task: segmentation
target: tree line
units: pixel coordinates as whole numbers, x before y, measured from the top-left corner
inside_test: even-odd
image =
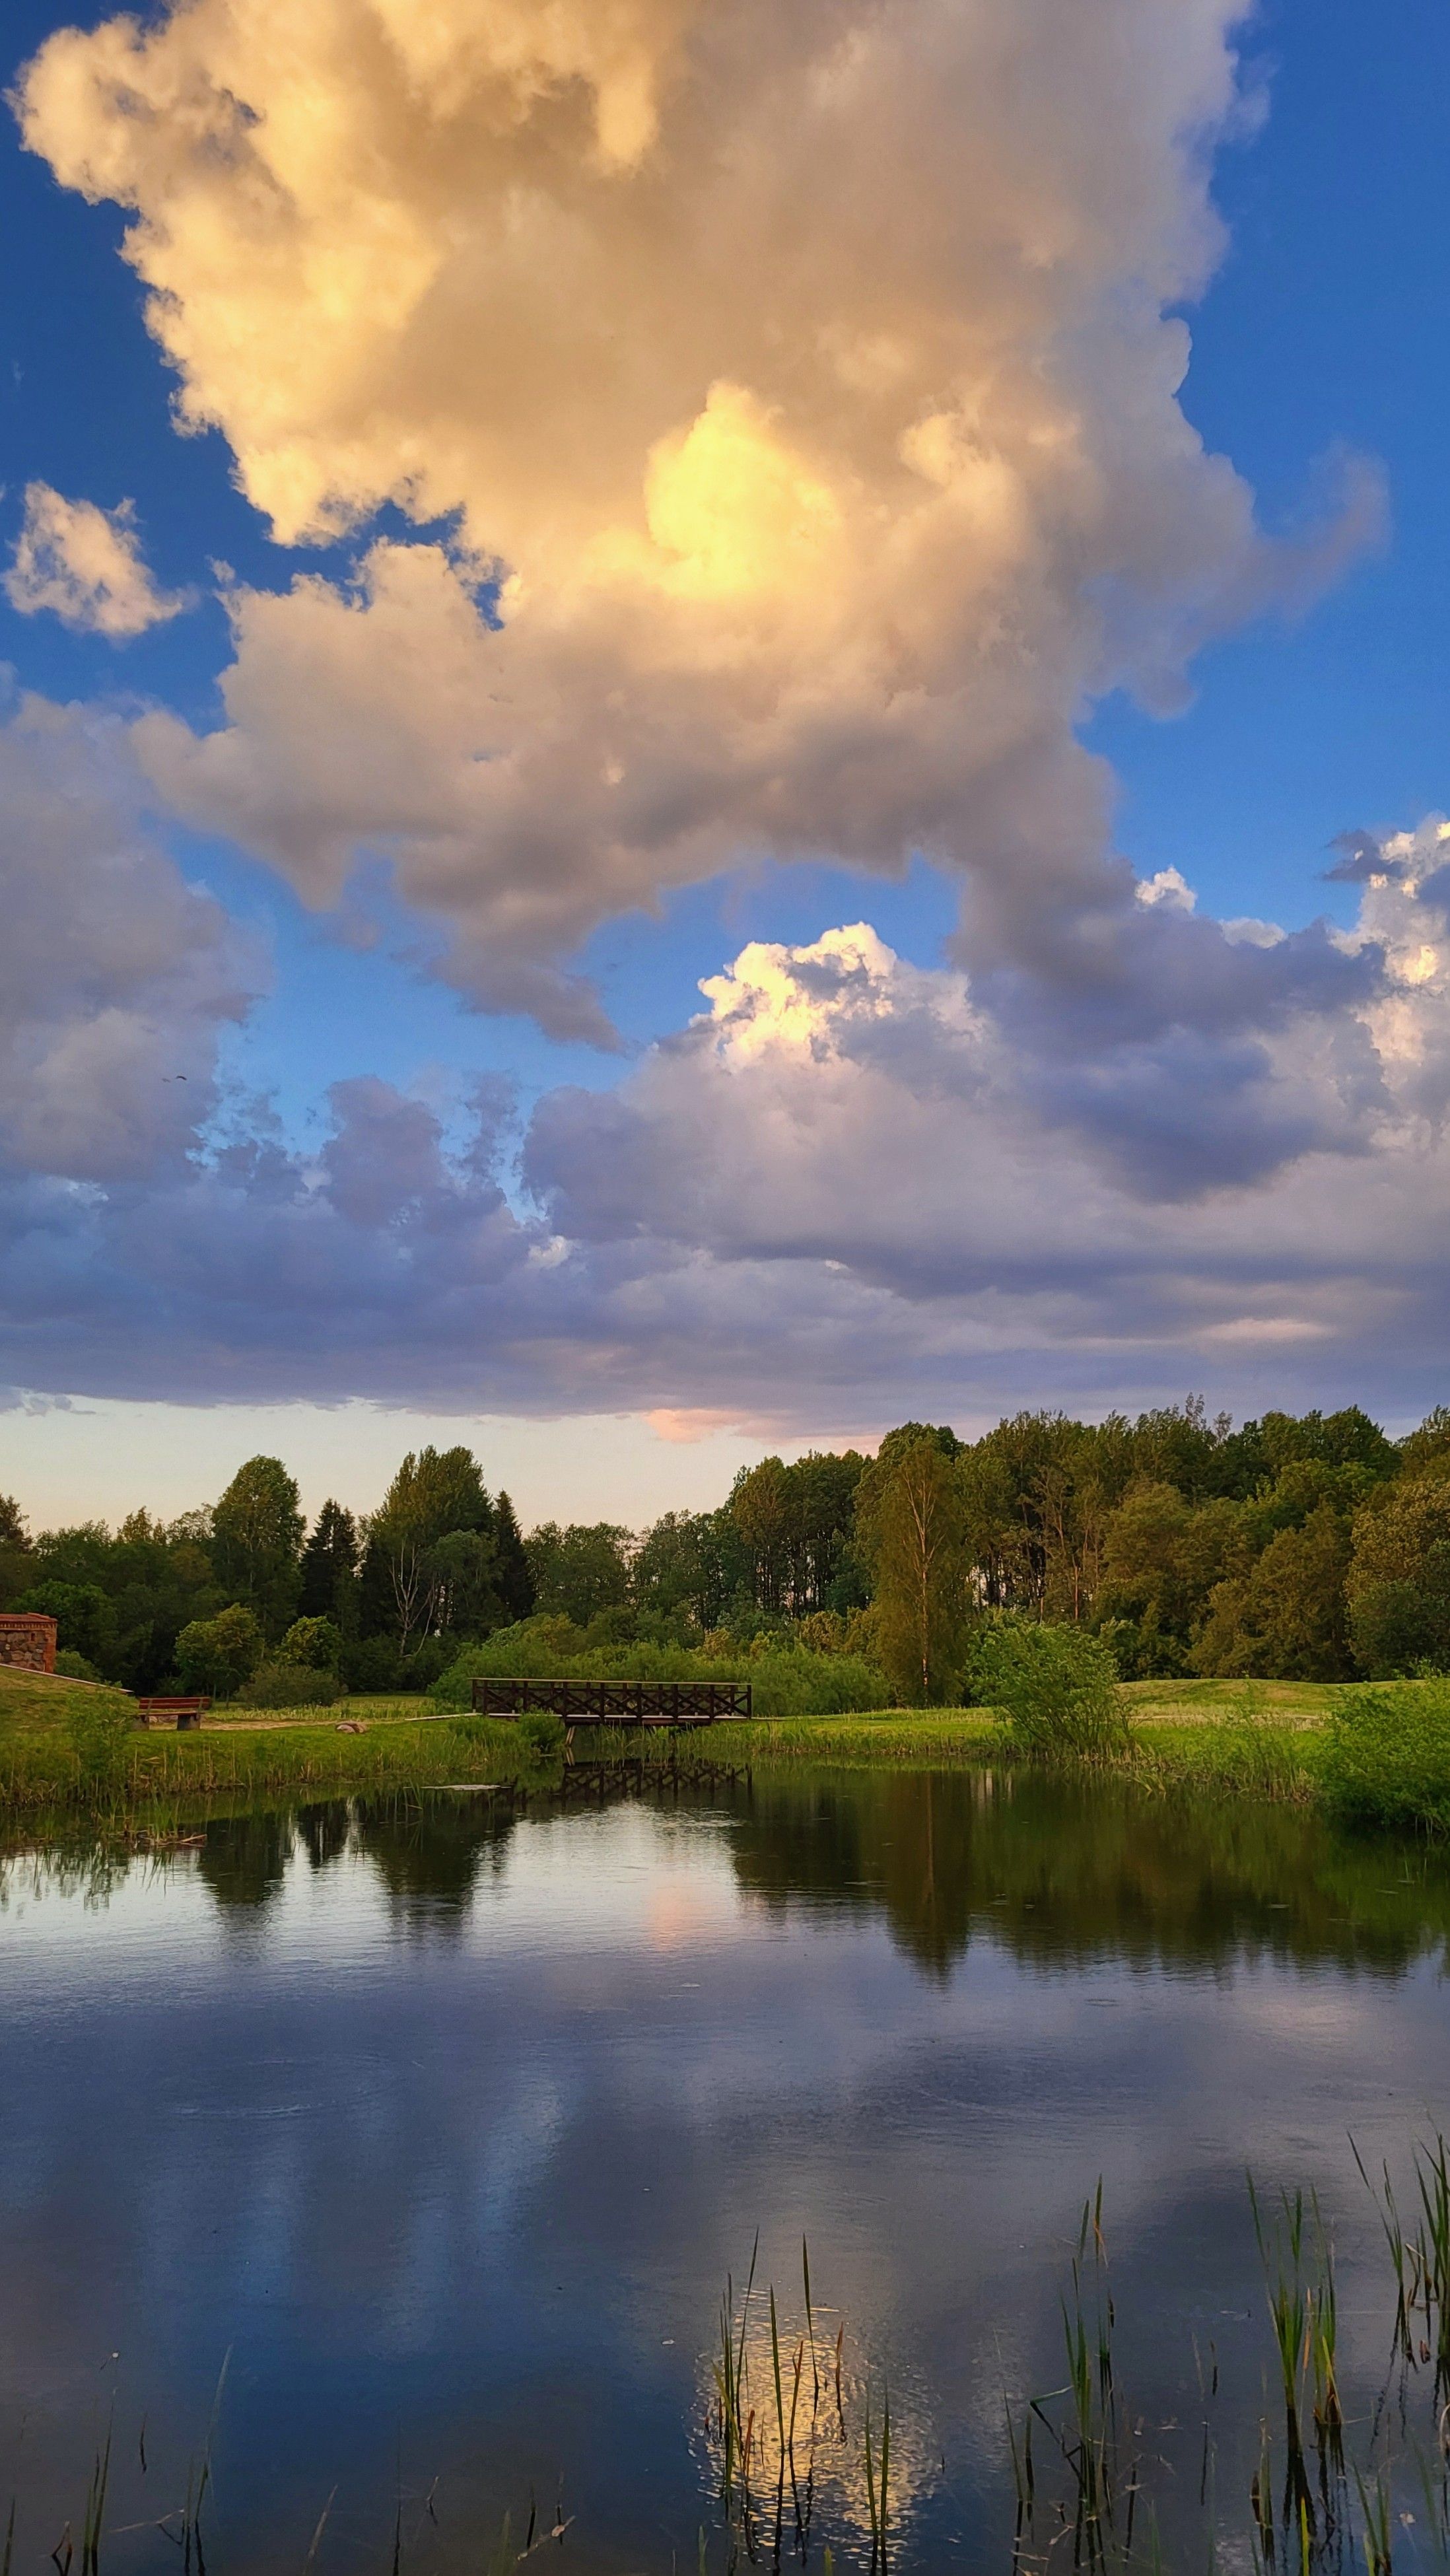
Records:
[[[760,1460],[713,1512],[668,1512],[641,1534],[613,1524],[544,1524],[523,1536],[507,1493],[490,1494],[467,1447],[409,1453],[370,1516],[328,1500],[308,1530],[291,1473],[275,1458],[248,1459],[213,1507],[165,1524],[138,1510],[113,1531],[97,1521],[31,1536],[15,1503],[0,1501],[0,1599],[55,1615],[67,1666],[142,1689],[179,1685],[283,1693],[300,1668],[329,1669],[351,1691],[427,1687],[465,1645],[538,1620],[557,1653],[660,1644],[721,1654],[770,1645],[866,1658],[899,1703],[949,1702],[967,1684],[984,1625],[1048,1621],[1098,1637],[1124,1679],[1222,1674],[1322,1681],[1450,1669],[1450,1410],[1438,1407],[1414,1433],[1394,1441],[1361,1409],[1266,1416],[1237,1427],[1196,1400],[1090,1425],[1056,1412],[1022,1412],[971,1442],[944,1426],[907,1423],[887,1434],[874,1458],[852,1451]]]

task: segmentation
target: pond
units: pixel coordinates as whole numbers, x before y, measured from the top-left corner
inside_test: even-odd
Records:
[[[773,2557],[783,2488],[782,2562],[869,2566],[880,2459],[868,2485],[865,2419],[891,2405],[888,2561],[900,2569],[1008,2567],[1016,2503],[1005,2411],[1064,2383],[1062,2310],[1085,2201],[1102,2182],[1101,2247],[1089,2230],[1080,2270],[1089,2307],[1106,2250],[1124,2438],[1149,2460],[1164,2555],[1199,2568],[1205,2517],[1246,2565],[1247,2500],[1273,2357],[1245,2169],[1253,2168],[1271,2240],[1277,2187],[1316,2189],[1338,2262],[1339,2374],[1355,2440],[1387,2369],[1394,2300],[1375,2203],[1356,2165],[1393,2167],[1408,2205],[1412,2145],[1450,2122],[1449,1875],[1419,1849],[1346,1843],[1298,1809],[1169,1802],[1109,1781],[791,1768],[704,1792],[514,1813],[486,1797],[434,1794],[412,1809],[323,1808],[212,1821],[201,1844],[169,1854],[21,1853],[4,1861],[0,1940],[0,2518],[17,2493],[16,2569],[81,2551],[92,2457],[113,2427],[101,2562],[120,2571],[181,2564],[187,2482],[211,2458],[202,2534],[211,2571],[376,2568],[469,2568],[513,2565],[531,2530],[567,2520],[560,2569],[641,2571]],[[727,2276],[749,2383],[752,2501],[723,2523],[714,2361]],[[766,2290],[775,2285],[785,2409],[799,2409],[794,2488],[783,2476]],[[1039,2418],[1038,2484],[1066,2474]],[[808,2240],[814,2344],[806,2346],[801,2240]],[[1429,2371],[1411,2399],[1434,2428]],[[1425,2507],[1402,2546],[1426,2545]]]

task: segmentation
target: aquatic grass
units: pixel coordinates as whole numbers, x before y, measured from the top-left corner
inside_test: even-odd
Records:
[[[1392,2333],[1392,2352],[1406,2371],[1432,2364],[1436,2403],[1450,2415],[1450,2146],[1440,2132],[1431,2141],[1418,2143],[1414,2151],[1413,2176],[1420,2220],[1412,2237],[1402,2224],[1387,2161],[1378,2185],[1371,2181],[1354,2141],[1350,2142],[1361,2175],[1376,2202],[1396,2281],[1396,2311]],[[1450,2424],[1447,2420],[1446,2441],[1450,2445]],[[1422,2332],[1414,2331],[1417,2314]]]
[[[1221,2356],[1192,2347],[1203,2423],[1181,2426],[1170,2399],[1165,2422],[1148,2429],[1124,2389],[1101,2184],[1083,2206],[1059,2307],[1065,2374],[1061,2386],[1005,2405],[1005,2456],[1015,2514],[1008,2554],[1019,2576],[1167,2576],[1214,2576],[1217,2567],[1251,2565],[1259,2576],[1348,2576],[1357,2556],[1370,2576],[1391,2576],[1402,2532],[1413,2528],[1416,2568],[1450,2561],[1447,2407],[1437,2331],[1406,2338],[1400,2314],[1435,2327],[1450,2289],[1450,2150],[1438,2135],[1417,2149],[1414,2233],[1401,2224],[1388,2180],[1370,2187],[1384,2215],[1385,2284],[1395,2309],[1391,2358],[1430,2400],[1422,2437],[1402,2408],[1367,2407],[1360,2392],[1352,2420],[1341,2396],[1333,2234],[1313,2189],[1247,2190],[1264,2291],[1260,2311],[1275,2400],[1235,2478],[1238,2508],[1220,2498],[1211,2414],[1221,2395]],[[709,2429],[719,2518],[695,2529],[696,2571],[785,2564],[833,2572],[840,2556],[881,2576],[892,2566],[935,2571],[949,2562],[914,2539],[912,2476],[898,2480],[898,2420],[890,2385],[867,2361],[843,2388],[844,2321],[825,2336],[803,2239],[797,2320],[771,2280],[760,2289],[758,2237],[740,2295],[729,2277],[718,2307]],[[476,2516],[443,2524],[434,2508],[436,2480],[423,2513],[439,2534],[428,2548],[429,2569],[470,2566],[504,2576],[573,2530],[561,2498],[551,2520],[529,2495],[526,2521],[509,2510],[480,2543]],[[93,2461],[77,2553],[67,2531],[53,2556],[60,2576],[100,2576],[116,2447],[114,2407]],[[184,2576],[207,2576],[201,2526],[226,2369],[224,2364],[202,2453],[191,2462],[185,2508],[153,2524],[176,2544]],[[332,2553],[333,2487],[294,2558],[308,2576]],[[395,2576],[408,2558],[401,2476],[386,2535]],[[1236,2358],[1237,2396],[1252,2398],[1259,2359],[1249,2350]],[[0,2576],[12,2576],[17,2518],[12,2506]],[[1184,2523],[1185,2504],[1196,2492],[1199,2524]]]
[[[775,2282],[767,2283],[760,2334],[752,2338],[750,2322],[759,2252],[758,2233],[737,2314],[733,2276],[728,2276],[719,2306],[710,2379],[714,2395],[705,2432],[715,2461],[715,2485],[726,2533],[752,2558],[767,2535],[773,2561],[778,2565],[787,2530],[787,2496],[797,2552],[804,2561],[809,2556],[823,2449],[835,2454],[837,2470],[852,2446],[843,2375],[844,2323],[832,2345],[821,2341],[811,2284],[809,2250],[803,2237],[801,2252],[804,2323],[784,2324]],[[880,2449],[867,2405],[866,2447],[873,2498],[889,2492],[891,2466],[889,2408]],[[765,2378],[763,2397],[756,2394],[757,2369]]]
[[[869,2392],[866,2399],[864,2418],[864,2462],[871,2544],[871,2568],[884,2571],[887,2565],[888,2541],[891,2420],[889,2390],[884,2390],[879,2450],[873,2449],[873,2431]]]
[[[97,2451],[86,2500],[82,2530],[81,2576],[98,2576],[100,2544],[107,2490],[109,2486],[114,2418],[113,2402],[103,2446]]]
[[[1103,2185],[1100,2177],[1095,2196],[1084,2204],[1066,2292],[1059,2303],[1067,2375],[1064,2386],[1028,2400],[1019,2432],[1007,2407],[1009,2449],[1017,2512],[1013,2558],[1027,2562],[1035,2535],[1037,2480],[1033,2450],[1034,2419],[1068,2474],[1068,2494],[1053,2498],[1051,2517],[1055,2531],[1072,2530],[1074,2565],[1096,2570],[1131,2561],[1139,2486],[1137,2453],[1120,2410],[1113,2346],[1116,2314],[1110,2286],[1103,2223]],[[1119,2515],[1126,2508],[1120,2537]]]

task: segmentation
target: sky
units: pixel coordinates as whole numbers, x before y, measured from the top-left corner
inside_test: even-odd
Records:
[[[467,1439],[526,1514],[625,1520],[718,1499],[741,1462],[930,1417],[969,1432],[1024,1404],[1132,1410],[1201,1389],[1215,1410],[1361,1402],[1398,1430],[1444,1398],[1450,936],[1446,761],[1445,233],[1437,179],[1450,33],[1442,12],[1164,0],[805,0],[786,16],[763,1],[199,0],[136,19],[20,1],[7,17],[0,396],[0,1480],[38,1521],[197,1504],[258,1446],[365,1509],[420,1439]]]

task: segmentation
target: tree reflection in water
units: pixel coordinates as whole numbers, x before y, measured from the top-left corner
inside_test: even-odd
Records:
[[[939,1773],[846,1771],[755,1775],[751,1802],[737,1817],[731,1848],[740,1883],[775,1909],[800,1904],[881,1910],[904,1951],[922,1968],[943,1976],[986,1931],[1024,1960],[1066,1966],[1109,1956],[1135,1963],[1202,1966],[1264,1948],[1285,1957],[1398,1972],[1412,1957],[1442,1951],[1450,1925],[1450,1860],[1421,1847],[1348,1839],[1305,1808],[1242,1799],[1163,1796],[1113,1778],[1077,1779],[984,1767]]]
[[[737,1883],[770,1909],[882,1913],[906,1956],[930,1975],[945,1978],[973,1941],[987,1935],[1025,1961],[1068,1966],[1102,1958],[1196,1968],[1262,1951],[1291,1960],[1397,1973],[1416,1957],[1443,1954],[1450,1929],[1450,1855],[1425,1846],[1351,1838],[1303,1807],[1193,1794],[1163,1795],[1114,1778],[1072,1778],[986,1766],[948,1771],[757,1769],[750,1783],[697,1802],[695,1813],[723,1822]],[[297,1859],[319,1872],[348,1859],[367,1861],[394,1903],[399,1921],[433,1933],[464,1925],[481,1884],[502,1879],[518,1832],[562,1822],[543,1797],[524,1821],[506,1801],[432,1793],[419,1800],[342,1801],[212,1820],[197,1858],[200,1874],[222,1909],[266,1909]]]

